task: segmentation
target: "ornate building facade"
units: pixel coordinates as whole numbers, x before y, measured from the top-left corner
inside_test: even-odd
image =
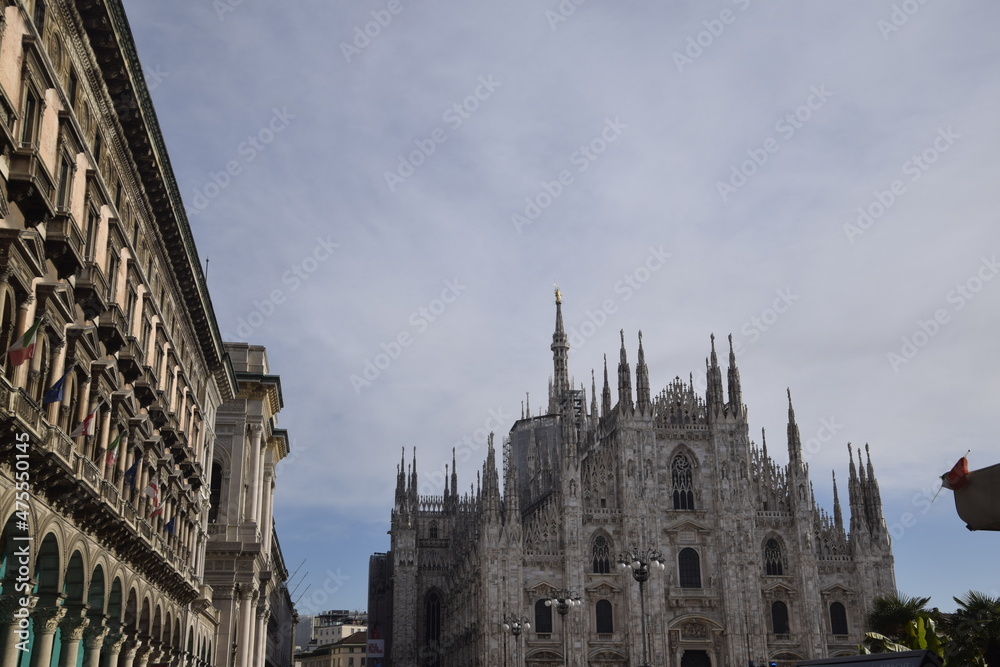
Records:
[[[236,371],[223,345],[186,215],[120,0],[5,0],[0,9],[0,667],[139,667],[162,665],[264,667],[266,653],[255,643],[236,664],[230,660],[226,587],[206,561],[206,550],[225,541],[209,522],[211,483],[216,464],[229,465],[216,445],[216,414],[257,390],[240,367]],[[256,489],[266,520],[249,541],[262,553],[239,582],[257,589],[256,613],[280,608],[283,568],[270,522],[269,467],[287,448],[287,439],[273,430],[273,419],[265,428],[267,455],[252,463],[259,476],[237,467],[231,483]],[[266,615],[252,619],[258,633],[271,619]]]
[[[521,415],[504,441],[501,462],[492,440],[475,489],[460,496],[453,462],[450,483],[441,497],[418,496],[416,461],[400,463],[391,522],[391,551],[376,558],[379,576],[370,576],[370,600],[390,601],[390,612],[375,620],[391,628],[387,665],[486,666],[514,664],[619,666],[640,664],[645,651],[651,664],[687,667],[748,665],[748,661],[793,664],[795,660],[854,654],[863,632],[863,614],[874,595],[895,589],[890,539],[883,520],[879,490],[870,459],[850,457],[849,520],[845,525],[835,481],[833,515],[817,507],[789,393],[786,466],[775,463],[765,445],[751,442],[739,374],[731,344],[726,383],[712,341],[704,396],[678,377],[657,394],[652,393],[640,333],[634,385],[623,334],[614,404],[606,364],[602,392],[592,383],[589,409],[585,390],[573,388],[568,371],[568,347],[558,292],[553,351],[554,369],[545,413]],[[664,566],[653,568],[641,594],[629,567],[617,567],[624,552],[653,550]],[[580,606],[549,606],[545,600],[578,594]],[[531,623],[516,636],[501,621],[513,616]]]

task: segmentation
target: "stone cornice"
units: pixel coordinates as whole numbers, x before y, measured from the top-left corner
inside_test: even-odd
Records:
[[[235,395],[236,384],[232,369],[226,358],[220,333],[189,223],[141,67],[138,55],[121,0],[78,0],[77,7],[112,98],[116,101],[115,110],[125,132],[146,194],[165,245],[167,260],[181,290],[183,300],[204,357],[216,380],[224,401]]]

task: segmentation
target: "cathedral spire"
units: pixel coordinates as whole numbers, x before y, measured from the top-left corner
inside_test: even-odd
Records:
[[[728,394],[730,414],[737,415],[742,414],[743,405],[739,370],[736,364],[736,356],[734,352],[732,333],[728,335],[729,346],[728,388]]]
[[[456,450],[453,446],[453,456],[451,476],[451,494],[453,498],[457,498],[457,473],[456,454]]]
[[[618,392],[620,408],[631,413],[635,410],[632,398],[631,376],[630,367],[628,363],[624,340],[624,332],[623,328],[620,332],[621,339],[620,360],[618,369],[619,381],[619,385]]]
[[[795,415],[789,388],[787,389],[788,399],[788,423],[787,430],[789,459],[790,465],[793,461],[798,464],[802,464],[802,448],[799,430],[798,426],[795,420]]]
[[[609,383],[608,368],[606,354],[604,356],[604,382],[602,394],[602,409],[601,416],[607,418],[611,412],[611,395]]]
[[[764,460],[766,461],[768,457],[768,452],[767,450],[765,430],[762,426],[761,432],[762,430],[762,451]]]
[[[642,343],[642,333],[640,329],[638,335],[639,343],[636,375],[637,407],[641,414],[651,413],[650,386],[649,387],[648,369],[645,362],[644,351]]]
[[[596,383],[596,376],[594,371],[592,368],[592,397],[590,411],[591,422],[596,424],[599,415],[598,412],[597,396]]]
[[[568,354],[569,346],[564,328],[562,311],[561,307],[562,297],[559,289],[555,287],[556,320],[551,347],[553,353],[554,375],[554,382],[550,391],[549,410],[550,415],[556,413],[560,402],[565,393],[570,389],[568,373]]]
[[[418,479],[417,474],[416,451],[416,446],[413,449],[413,458],[410,476],[410,481],[409,492],[414,501],[418,496]]]
[[[844,530],[842,511],[839,496],[835,471],[833,471],[832,480],[833,478],[833,493],[834,515],[834,521],[835,527],[839,534],[843,534]]]
[[[397,508],[400,507],[406,493],[405,454],[405,447],[401,447],[401,461],[397,468],[397,477],[396,492],[395,496]]]
[[[720,413],[724,406],[723,391],[721,377],[721,371],[718,365],[718,361],[715,346],[715,339],[714,334],[710,334],[711,346],[710,360],[707,361],[707,401],[710,417],[714,418]]]
[[[508,438],[504,443],[504,504],[506,511],[505,523],[520,520],[519,498],[517,470],[514,460],[512,446]]]

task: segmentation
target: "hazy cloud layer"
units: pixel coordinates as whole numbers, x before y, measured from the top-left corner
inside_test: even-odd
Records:
[[[226,0],[180,3],[128,0],[126,6],[202,257],[210,259],[209,283],[224,336],[265,345],[283,386],[294,457],[281,469],[276,513],[286,561],[310,573],[296,594],[303,610],[364,607],[368,554],[385,550],[399,448],[417,446],[421,478],[429,485],[456,445],[468,439],[468,459],[459,463],[460,488],[467,489],[484,457],[483,428],[506,433],[529,391],[533,411],[543,406],[551,368],[552,284],[563,289],[566,324],[575,333],[569,369],[586,388],[604,353],[617,360],[619,329],[624,329],[632,363],[641,328],[652,382],[658,391],[676,375],[703,383],[710,333],[734,335],[754,439],[767,428],[770,451],[785,462],[785,386],[791,387],[803,440],[813,439],[809,461],[819,503],[832,509],[831,469],[836,470],[846,508],[847,442],[870,443],[895,544],[898,586],[910,595],[927,594],[942,608],[970,587],[996,594],[995,536],[969,533],[955,514],[950,491],[929,505],[940,476],[969,448],[974,469],[1000,460],[993,424],[1000,392],[996,329],[1000,292],[1000,242],[993,194],[998,176],[1000,89],[995,33],[1000,7],[988,2],[661,3],[589,1],[429,3],[412,0],[361,2]]]

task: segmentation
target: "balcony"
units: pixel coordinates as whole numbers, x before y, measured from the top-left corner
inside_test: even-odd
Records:
[[[108,307],[104,297],[109,288],[103,272],[95,261],[87,259],[76,281],[74,293],[76,302],[83,310],[85,320],[95,321]]]
[[[147,413],[154,428],[160,430],[165,443],[168,447],[170,443],[167,441],[168,435],[162,431],[169,420],[169,416],[161,402],[156,401],[147,406]],[[172,428],[171,433],[172,436]]]
[[[118,303],[113,303],[101,313],[97,322],[99,338],[104,345],[107,354],[113,355],[125,345],[127,332],[127,321]]]
[[[137,338],[133,336],[125,336],[125,346],[120,351],[118,355],[118,367],[123,376],[125,383],[130,384],[134,383],[142,373],[144,358],[144,354]]]
[[[47,257],[56,265],[58,277],[64,279],[80,272],[84,264],[82,256],[85,243],[83,233],[72,215],[67,210],[60,210],[47,225],[45,245]]]
[[[26,226],[33,227],[40,223],[50,221],[55,213],[53,202],[55,187],[53,179],[42,162],[36,146],[32,145],[24,145],[11,152],[8,185],[10,199],[18,205],[24,215]]]
[[[143,366],[141,376],[137,378],[133,385],[135,395],[141,406],[148,408],[157,399],[157,381],[152,367],[148,366]],[[154,426],[156,422],[154,418]]]

